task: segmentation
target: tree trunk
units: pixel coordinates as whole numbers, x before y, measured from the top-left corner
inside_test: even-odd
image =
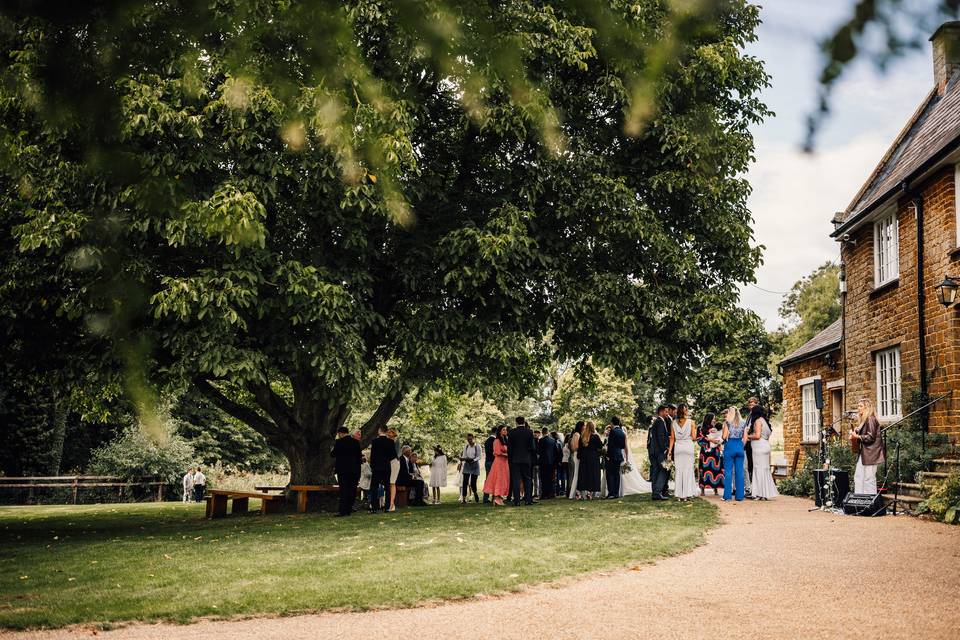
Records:
[[[331,452],[333,444],[333,438],[324,434],[312,434],[316,437],[299,439],[293,442],[289,442],[282,448],[290,464],[290,484],[297,485],[335,484],[334,461]]]

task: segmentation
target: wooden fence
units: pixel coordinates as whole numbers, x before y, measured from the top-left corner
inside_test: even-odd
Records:
[[[149,488],[152,494],[155,490],[156,501],[163,501],[166,482],[160,481],[155,477],[131,478],[124,478],[113,476],[87,476],[75,475],[69,476],[9,477],[0,477],[0,491],[7,490],[28,490],[28,495],[27,499],[28,503],[33,502],[35,489],[67,489],[71,492],[73,504],[77,504],[80,490],[90,488],[108,489],[117,488],[119,501],[123,501],[125,492],[134,487]]]

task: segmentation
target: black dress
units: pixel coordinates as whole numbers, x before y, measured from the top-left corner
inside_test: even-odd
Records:
[[[593,434],[588,447],[581,443],[577,450],[578,463],[577,474],[577,490],[581,492],[601,492],[601,464],[600,457],[603,444],[599,435]]]

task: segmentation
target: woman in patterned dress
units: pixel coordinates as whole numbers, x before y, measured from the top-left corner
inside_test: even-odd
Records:
[[[723,462],[720,445],[722,438],[721,430],[716,426],[715,415],[708,412],[698,430],[698,443],[700,448],[699,461],[699,484],[702,497],[705,493],[705,488],[713,488],[714,495],[718,495],[718,489],[723,489],[724,479]]]

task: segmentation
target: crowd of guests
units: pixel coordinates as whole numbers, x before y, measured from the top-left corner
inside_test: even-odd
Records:
[[[778,495],[771,468],[771,429],[766,412],[755,397],[749,398],[744,409],[730,406],[720,417],[708,412],[698,426],[688,405],[660,404],[647,432],[649,480],[644,479],[632,461],[626,434],[618,417],[613,416],[601,435],[592,421],[579,421],[569,434],[534,428],[522,417],[517,417],[514,426],[496,425],[481,445],[471,432],[457,458],[460,503],[481,502],[479,483],[481,463],[485,471],[482,493],[482,503],[528,505],[562,496],[578,500],[609,499],[649,492],[654,500],[668,500],[671,472],[674,479],[673,498],[686,502],[710,489],[726,501],[767,500]],[[409,445],[400,445],[397,429],[381,427],[369,450],[369,459],[361,449],[361,432],[340,428],[332,451],[339,487],[339,516],[353,513],[358,487],[371,512],[396,510],[398,491],[415,507],[441,503],[441,489],[447,486],[450,460],[440,446],[434,447],[427,481],[420,470],[425,464]],[[859,424],[848,433],[857,450],[856,493],[876,493],[876,470],[885,455],[875,411],[869,400],[861,400],[858,405]],[[207,481],[200,467],[192,467],[183,478],[183,502],[202,501]]]
[[[668,482],[673,472],[673,498],[685,502],[712,489],[715,495],[723,490],[723,500],[768,499],[778,495],[770,467],[770,426],[765,412],[754,397],[749,399],[744,410],[730,406],[720,418],[709,412],[698,425],[688,405],[660,404],[647,434],[647,450],[650,463],[649,482],[643,478],[630,457],[626,433],[618,417],[612,417],[601,433],[592,421],[581,421],[565,436],[545,428],[533,429],[523,417],[517,417],[514,425],[500,424],[493,428],[482,444],[470,433],[455,459],[459,480],[459,501],[521,506],[562,496],[577,500],[610,499],[648,491],[654,500],[669,499]],[[398,491],[409,497],[410,506],[439,504],[441,488],[447,487],[450,458],[439,446],[434,447],[428,479],[424,479],[420,466],[427,466],[409,446],[401,445],[395,428],[380,427],[366,457],[361,449],[360,434],[341,427],[333,452],[340,491],[339,515],[352,514],[358,486],[370,512],[396,511]],[[479,485],[482,465],[485,472],[483,484]]]
[[[669,499],[666,492],[671,468],[675,476],[674,498],[683,501],[689,500],[698,493],[703,496],[707,489],[712,489],[715,495],[723,489],[723,500],[743,501],[748,496],[754,499],[767,500],[778,495],[770,464],[771,452],[770,437],[772,432],[766,413],[755,397],[750,397],[743,413],[736,407],[729,407],[719,421],[714,413],[707,413],[698,427],[687,405],[660,405],[648,433],[647,449],[650,462],[651,492],[654,500]],[[698,460],[694,461],[695,443],[700,445]]]

